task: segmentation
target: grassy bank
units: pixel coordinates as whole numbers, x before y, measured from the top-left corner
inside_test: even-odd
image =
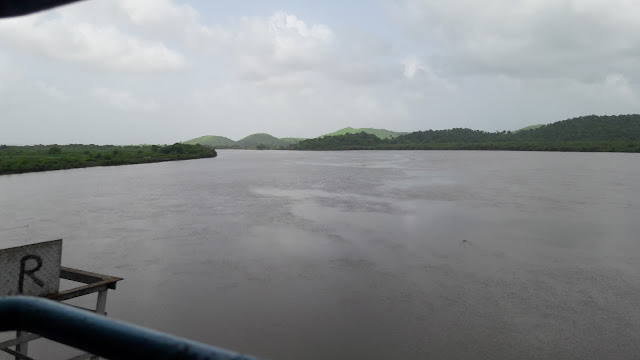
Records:
[[[0,175],[87,167],[100,166],[110,166],[147,163],[204,158],[209,158],[217,156],[216,151],[212,148],[200,145],[177,144],[165,146],[151,145],[132,146],[94,145],[52,145],[14,146],[0,145]]]

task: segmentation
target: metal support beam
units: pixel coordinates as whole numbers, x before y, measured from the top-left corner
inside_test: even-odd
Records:
[[[85,353],[71,358],[66,360],[80,360],[95,359],[99,359],[99,357],[95,357],[95,356],[91,354]]]
[[[60,277],[67,280],[78,282],[86,284],[91,284],[107,280],[115,280],[112,289],[115,289],[115,282],[122,280],[122,278],[91,272],[67,267],[61,266]]]
[[[96,306],[95,313],[99,315],[106,315],[106,306],[107,296],[108,290],[105,290],[98,292],[97,302]],[[94,360],[98,360],[101,358],[97,356],[93,356],[89,359]]]
[[[20,354],[24,355],[28,355],[28,342],[21,342],[16,345],[16,347],[15,351]],[[23,336],[28,336],[29,334],[25,332],[21,331],[17,331],[16,334],[16,338],[20,338]],[[15,356],[15,360],[20,360],[20,356]]]
[[[42,337],[36,334],[29,334],[24,336],[2,342],[0,344],[0,350],[11,347],[15,346],[22,343],[32,341],[40,338]]]
[[[99,292],[98,293],[96,308],[95,313],[101,315],[105,315],[106,313],[107,289]]]
[[[16,360],[36,360],[26,355],[20,353],[16,351],[9,349],[2,349],[1,351],[5,352],[11,355],[13,355]]]

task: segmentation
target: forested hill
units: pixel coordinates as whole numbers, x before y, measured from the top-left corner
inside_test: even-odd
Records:
[[[565,120],[531,129],[514,132],[507,131],[493,132],[459,128],[444,130],[433,130],[419,131],[389,139],[382,139],[370,134],[362,133],[328,137],[307,140],[293,146],[294,149],[311,150],[370,149],[481,149],[504,150],[578,151],[607,151],[640,152],[640,115],[621,115],[619,116],[586,116]]]
[[[225,147],[232,146],[236,144],[236,142],[226,137],[220,136],[206,135],[183,142],[183,143],[193,145],[199,144],[215,148],[218,147]]]
[[[237,141],[221,136],[217,136],[209,135],[200,137],[185,141],[183,143],[192,145],[199,144],[220,149],[262,149],[267,148],[276,149],[280,148],[282,149],[287,148],[292,144],[298,143],[300,141],[305,139],[301,138],[282,138],[280,139],[268,134],[262,133],[256,133],[258,134],[253,134]]]
[[[528,140],[555,141],[606,141],[623,140],[640,141],[640,115],[635,114],[633,115],[605,116],[587,116],[570,119],[539,127],[535,129],[518,132],[514,135],[516,138]]]
[[[527,126],[526,127],[513,131],[515,132],[527,130],[530,130],[535,129],[546,125],[544,124],[537,124],[533,125]]]
[[[253,134],[246,137],[237,141],[236,144],[244,148],[250,148],[257,147],[261,145],[267,147],[289,146],[291,144],[266,133],[256,133],[258,134]]]
[[[320,136],[320,137],[331,136],[335,136],[349,134],[353,134],[363,132],[374,135],[382,139],[393,138],[401,135],[408,134],[407,132],[401,132],[391,131],[386,129],[364,128],[357,128],[347,127],[342,129],[341,129],[331,133]]]

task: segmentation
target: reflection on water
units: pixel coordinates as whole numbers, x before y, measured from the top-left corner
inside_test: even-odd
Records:
[[[0,235],[5,246],[64,237],[63,265],[121,276],[126,279],[109,298],[109,315],[180,335],[272,359],[370,358],[541,359],[632,358],[640,353],[640,268],[638,260],[640,225],[640,158],[630,154],[525,153],[515,152],[372,152],[326,152],[220,151],[219,158],[155,164],[61,171],[0,177]]]

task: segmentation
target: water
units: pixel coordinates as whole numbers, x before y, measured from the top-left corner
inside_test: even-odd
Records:
[[[640,157],[632,154],[401,151],[320,152],[222,151],[218,158],[143,165],[82,169],[0,177],[0,240],[2,247],[58,238],[64,238],[63,265],[125,277],[108,301],[108,315],[204,342],[272,359],[390,359],[607,359],[636,358],[640,352]]]

